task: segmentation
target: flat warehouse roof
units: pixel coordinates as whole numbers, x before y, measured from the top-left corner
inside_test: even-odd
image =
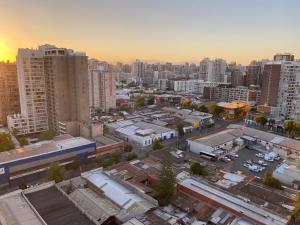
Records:
[[[205,184],[189,178],[184,180],[180,184],[187,188],[188,188],[202,195],[234,210],[239,213],[241,213],[248,217],[253,219],[253,220],[261,222],[267,225],[285,225],[288,221],[287,219],[274,214],[268,211],[246,202],[242,200],[215,188],[210,185]]]
[[[82,137],[72,137],[66,139],[55,141],[55,140],[39,142],[34,144],[25,146],[25,147],[12,150],[8,151],[0,152],[0,164],[18,160],[21,159],[33,157],[35,156],[44,154],[57,151],[61,151],[69,149],[76,147],[82,146],[95,143],[95,142],[89,140]]]
[[[96,224],[89,220],[87,216],[81,213],[81,211],[61,193],[56,189],[53,185],[52,187],[34,192],[26,194],[26,196],[30,202],[41,216],[48,225],[93,225]]]

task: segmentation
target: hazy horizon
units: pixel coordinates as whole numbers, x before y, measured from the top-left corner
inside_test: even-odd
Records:
[[[14,61],[18,48],[35,48],[44,43],[52,43],[59,47],[64,47],[85,52],[89,57],[109,62],[131,62],[135,60],[169,62],[177,63],[190,62],[196,63],[205,57],[213,58],[222,58],[229,62],[235,62],[246,65],[253,60],[270,59],[275,53],[289,52],[295,55],[296,59],[300,57],[300,30],[298,24],[300,17],[298,10],[300,6],[300,1],[295,0],[237,1],[218,0],[202,1],[193,0],[183,1],[178,0],[152,1],[127,0],[121,1],[114,0],[90,1],[71,0],[51,1],[25,0],[27,1],[10,0],[0,2],[0,12],[2,16],[0,23],[0,61],[5,60]]]

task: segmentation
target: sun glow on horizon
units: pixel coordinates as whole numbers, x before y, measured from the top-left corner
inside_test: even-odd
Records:
[[[0,38],[0,61],[15,61],[15,58],[11,52],[7,42],[4,39]]]

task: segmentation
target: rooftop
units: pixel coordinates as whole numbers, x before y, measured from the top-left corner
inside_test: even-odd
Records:
[[[80,146],[82,146],[94,143],[94,142],[89,140],[82,137],[70,137],[66,136],[65,138],[59,137],[56,139],[48,141],[44,141],[40,142],[30,145],[25,146],[22,148],[15,149],[13,150],[2,152],[0,154],[0,164],[2,163],[6,163],[18,160],[32,157],[45,154],[52,152],[56,152]]]
[[[274,134],[256,129],[240,125],[234,124],[232,124],[227,127],[227,128],[240,130],[244,133],[243,134],[251,137],[260,139],[265,141],[274,143],[275,144],[281,145],[281,146],[293,149],[297,151],[300,151],[300,141],[285,137]]]
[[[229,109],[234,109],[241,108],[247,106],[247,103],[239,101],[235,101],[230,103],[226,102],[221,102],[217,103],[218,106]]]
[[[37,215],[35,213],[30,206],[30,205],[26,200],[21,190],[19,190],[0,196],[0,224],[10,224],[31,225],[42,225],[44,224],[40,217]]]
[[[34,207],[43,219],[48,225],[73,225],[77,224],[84,225],[91,225],[95,224],[85,215],[70,201],[54,186],[52,186],[47,188],[33,191],[34,192],[29,192],[25,194],[29,201]]]
[[[101,190],[107,198],[111,199],[115,204],[124,209],[128,209],[138,205],[148,210],[154,207],[155,207],[155,205],[144,198],[140,195],[126,187],[122,184],[113,179],[108,175],[100,170],[92,170],[81,175],[85,178],[85,179]]]
[[[211,134],[207,136],[199,138],[191,138],[190,140],[212,147],[218,146],[225,143],[233,140],[242,136],[242,131],[235,129],[226,129],[219,132]]]
[[[207,197],[207,198],[212,199],[217,202],[235,211],[243,214],[247,217],[252,219],[263,223],[267,225],[283,225],[287,223],[287,218],[282,217],[276,214],[271,213],[271,212],[246,202],[243,200],[218,189],[212,186],[202,182],[197,181],[191,178],[186,178],[188,179],[183,180],[180,184],[187,188]]]

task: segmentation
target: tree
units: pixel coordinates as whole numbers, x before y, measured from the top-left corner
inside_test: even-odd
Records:
[[[98,162],[99,167],[101,167],[105,168],[110,166],[114,164],[114,162],[112,158],[111,154],[108,153],[97,157],[96,160],[97,164]]]
[[[210,112],[215,116],[219,117],[221,114],[222,113],[224,112],[224,109],[216,104],[214,103],[210,105]]]
[[[266,172],[265,175],[264,180],[264,184],[268,186],[273,188],[282,190],[283,189],[281,185],[280,181],[275,178],[273,178],[271,173],[270,172]]]
[[[72,169],[73,171],[77,171],[80,167],[80,161],[78,159],[74,159],[72,163]]]
[[[127,161],[132,161],[130,160],[137,159],[138,158],[137,154],[133,152],[129,153],[128,153],[127,157]]]
[[[38,138],[40,139],[38,140],[52,140],[56,135],[57,134],[53,131],[49,130],[45,131],[44,131],[40,133]]]
[[[255,121],[262,126],[264,126],[267,122],[268,121],[266,117],[267,116],[262,115],[258,115],[255,117]]]
[[[28,145],[29,144],[27,139],[23,136],[17,136],[16,138],[21,146]]]
[[[184,136],[184,131],[183,127],[184,127],[182,123],[178,123],[177,126],[178,135],[180,136]]]
[[[300,224],[300,194],[298,194],[295,201],[295,207],[293,211],[292,218],[292,219],[294,223],[291,224]]]
[[[164,206],[169,204],[171,200],[171,198],[175,191],[175,182],[176,182],[174,173],[173,172],[171,164],[170,155],[167,153],[163,158],[158,179],[158,183],[156,187],[158,194],[159,205]]]
[[[10,150],[15,148],[15,145],[12,140],[10,134],[2,132],[0,134],[0,152]]]
[[[127,143],[124,147],[124,151],[127,152],[131,152],[133,148],[132,145],[128,144]]]
[[[154,96],[152,96],[148,98],[147,103],[149,105],[153,105],[154,103]]]
[[[198,109],[200,112],[208,113],[209,112],[208,108],[204,105],[200,105]]]
[[[65,170],[65,168],[61,166],[57,163],[53,163],[48,170],[48,180],[50,181],[54,180],[56,184],[57,183],[58,183],[64,180]]]
[[[126,86],[130,88],[131,87],[136,87],[136,83],[133,81],[131,82]]]
[[[21,189],[23,190],[27,188],[27,182],[26,177],[23,177],[21,181],[18,186],[20,190]]]
[[[300,122],[292,120],[286,120],[284,123],[284,128],[288,135],[289,136],[293,137],[295,136],[299,136],[300,134]]]
[[[117,151],[113,151],[115,152],[111,153],[111,156],[114,163],[119,163],[121,159],[121,152]]]
[[[163,148],[162,147],[162,145],[159,139],[155,139],[152,144],[152,149],[155,150]]]
[[[135,100],[135,104],[137,107],[141,107],[145,105],[145,98],[142,96],[136,96],[134,102]]]
[[[191,109],[192,105],[192,104],[191,100],[185,100],[180,103],[181,108],[187,109]]]
[[[194,163],[190,166],[192,167],[190,168],[192,173],[197,175],[201,175],[204,176],[208,175],[208,173],[203,166],[202,166],[198,163]]]

